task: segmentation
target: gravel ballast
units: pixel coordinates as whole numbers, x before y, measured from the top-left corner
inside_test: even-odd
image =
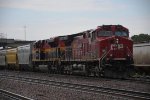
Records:
[[[102,100],[100,99],[107,100],[117,100],[115,99],[122,100],[129,100],[126,98],[118,97],[106,94],[95,93],[89,92],[85,92],[72,89],[58,87],[52,86],[43,85],[27,83],[19,81],[7,79],[1,79],[0,82],[0,88],[3,89],[4,89],[11,92],[19,94],[24,96],[30,98],[37,100]]]
[[[73,83],[80,84],[84,84],[93,85],[107,87],[115,88],[124,89],[138,91],[146,92],[150,92],[150,84],[139,83],[137,82],[131,82],[122,80],[118,80],[112,79],[114,80],[109,79],[99,78],[86,78],[77,76],[61,75],[55,75],[46,73],[42,73],[28,72],[7,71],[3,72],[5,71],[0,71],[0,74],[13,75],[17,76],[26,77],[38,78],[46,80],[51,80],[60,81]]]
[[[9,79],[0,78],[0,88],[6,90],[31,98],[37,100],[102,100],[100,99],[109,100],[114,100],[118,99],[120,100],[127,99],[127,100],[130,98],[125,98],[117,97],[112,95],[97,93],[79,91],[79,90],[65,88],[52,86],[38,84],[28,83],[20,81]],[[109,87],[123,89],[139,91],[146,92],[150,92],[150,84],[139,83],[135,82],[129,82],[121,80],[115,80],[105,79],[99,78],[101,79],[95,78],[87,78],[76,76],[58,75],[54,75],[46,73],[38,73],[28,72],[10,71],[0,71],[0,74],[13,75],[23,77],[27,77],[38,78],[42,79],[60,81],[74,83],[81,84],[85,84],[99,86]]]

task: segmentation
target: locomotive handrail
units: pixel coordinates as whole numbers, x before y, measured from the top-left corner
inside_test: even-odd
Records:
[[[127,49],[132,57],[133,57],[133,55],[127,45]]]
[[[104,53],[104,55],[101,59],[103,60],[108,54],[111,50],[111,48],[108,52],[107,51],[105,55]]]
[[[99,71],[100,69],[100,65],[101,65],[103,60],[108,54],[111,50],[111,48],[108,52],[104,53],[104,54],[99,60]]]

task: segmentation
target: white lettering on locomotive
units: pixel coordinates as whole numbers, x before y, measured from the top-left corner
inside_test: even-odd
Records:
[[[122,49],[123,48],[123,44],[111,44],[111,50]]]

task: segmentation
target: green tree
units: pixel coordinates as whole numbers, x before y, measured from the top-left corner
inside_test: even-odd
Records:
[[[146,34],[142,34],[144,33],[141,34],[132,36],[131,38],[135,44],[136,43],[147,42],[150,42],[150,35]]]

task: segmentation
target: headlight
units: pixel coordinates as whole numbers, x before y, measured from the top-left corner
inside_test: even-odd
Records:
[[[110,54],[110,57],[112,57],[112,54]]]
[[[118,44],[119,43],[119,39],[116,39],[116,43]]]

